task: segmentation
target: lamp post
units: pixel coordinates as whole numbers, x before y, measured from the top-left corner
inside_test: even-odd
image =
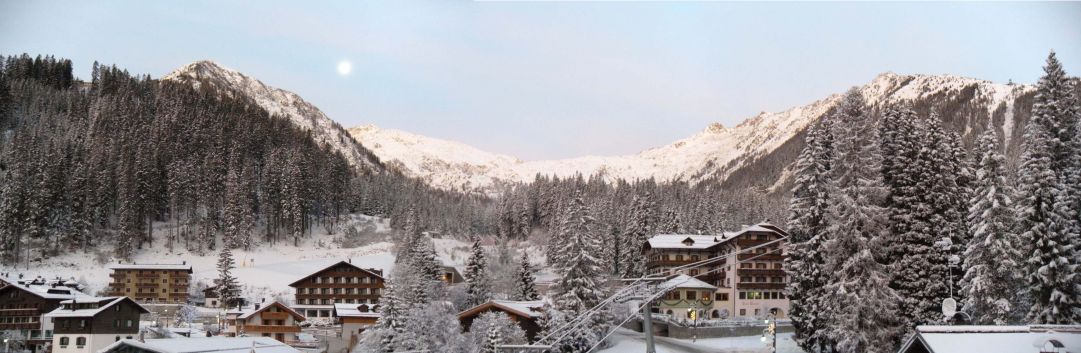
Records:
[[[3,341],[5,346],[5,353],[9,353],[10,352],[9,347],[9,339],[5,338]]]

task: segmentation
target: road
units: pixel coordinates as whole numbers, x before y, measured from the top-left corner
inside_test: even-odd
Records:
[[[654,337],[655,345],[659,348],[669,352],[690,353],[762,353],[768,351],[764,348],[720,348],[694,344],[687,340],[676,339],[667,337]],[[615,336],[621,336],[618,338],[629,340],[633,340],[644,343],[645,339],[644,334],[634,331],[621,328],[616,331]]]

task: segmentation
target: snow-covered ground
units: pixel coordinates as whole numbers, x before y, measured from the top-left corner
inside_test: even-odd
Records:
[[[283,242],[272,246],[263,244],[254,246],[250,251],[234,250],[234,256],[237,266],[233,273],[245,288],[245,296],[253,299],[286,297],[291,300],[293,292],[289,284],[309,274],[339,261],[350,261],[360,267],[382,269],[386,275],[394,268],[394,246],[389,220],[361,215],[353,215],[349,221],[351,226],[368,228],[373,233],[376,241],[358,247],[339,247],[333,240],[342,233],[329,234],[321,227],[314,227],[312,235],[303,239],[297,248],[290,242]],[[94,253],[74,252],[51,258],[42,264],[33,263],[28,271],[24,266],[10,267],[0,267],[0,272],[9,272],[12,278],[21,274],[29,278],[40,276],[48,278],[58,277],[73,278],[88,285],[88,294],[97,294],[108,286],[110,279],[107,265],[117,263],[116,258],[102,264]],[[202,255],[189,252],[179,245],[171,251],[164,246],[164,234],[169,231],[168,224],[157,224],[155,234],[155,248],[138,251],[132,260],[138,263],[178,263],[185,262],[193,267],[192,285],[200,282],[208,284],[218,276],[217,267],[218,251],[210,251]],[[455,239],[434,239],[435,246],[440,259],[446,264],[462,268],[469,255],[470,244]]]
[[[709,352],[732,353],[756,353],[769,352],[761,340],[761,336],[740,336],[736,337],[700,339],[693,342],[689,340],[664,337],[657,337],[655,343],[656,353],[704,353]],[[644,338],[641,333],[623,329],[620,329],[610,337],[611,346],[598,352],[611,353],[622,353],[645,352],[645,345]],[[795,343],[792,339],[792,333],[782,333],[777,336],[778,353],[804,353]]]

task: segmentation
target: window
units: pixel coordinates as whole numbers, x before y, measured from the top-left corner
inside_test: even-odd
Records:
[[[746,292],[739,292],[739,299],[747,299]]]
[[[742,316],[746,316],[746,309],[740,309],[739,311],[739,315]]]
[[[133,327],[133,320],[129,320],[131,319],[125,321],[125,327],[129,328]]]
[[[86,326],[86,321],[87,320],[83,319],[79,321],[81,322],[80,323],[79,327],[81,328],[85,328]]]
[[[720,301],[728,301],[728,293],[715,293],[715,300]]]
[[[763,263],[757,263],[756,266],[756,268],[761,269],[765,269],[767,268],[767,264]]]
[[[697,255],[691,255],[691,260],[696,262],[699,261],[699,256]]]
[[[760,309],[756,309],[758,308],[754,309],[754,315],[756,316],[760,315]]]
[[[69,345],[70,341],[69,337],[61,337],[59,341],[62,348],[66,348],[67,345]]]
[[[683,261],[683,255],[676,255],[676,261]]]
[[[76,346],[80,347],[80,348],[86,345],[86,338],[84,337],[80,337],[76,338]]]
[[[697,292],[695,291],[686,291],[686,299],[689,300],[696,300],[697,298]]]
[[[740,266],[740,268],[745,269],[749,269],[753,267],[753,264],[751,263],[741,263]]]
[[[120,320],[114,320],[113,327],[115,328],[119,328],[120,326]]]

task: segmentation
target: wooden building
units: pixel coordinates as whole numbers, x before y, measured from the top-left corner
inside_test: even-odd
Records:
[[[525,332],[528,340],[534,341],[541,328],[537,322],[543,312],[544,301],[521,301],[499,300],[492,300],[461,312],[458,316],[461,326],[464,331],[469,331],[473,322],[479,315],[489,312],[501,312],[506,314],[510,319],[518,324]]]
[[[342,338],[347,343],[347,347],[351,352],[359,341],[359,335],[365,330],[375,325],[380,316],[378,310],[380,305],[335,303],[333,315],[341,326]]]
[[[140,316],[150,312],[128,297],[90,297],[62,301],[60,307],[46,314],[46,318],[53,321],[54,329],[52,353],[89,353],[98,352],[111,344],[122,339],[131,339],[138,336]]]
[[[61,306],[62,301],[80,298],[87,298],[92,297],[72,288],[62,286],[24,283],[10,285],[0,288],[0,331],[19,331],[27,340],[28,348],[33,352],[42,352],[47,343],[51,342],[54,334],[53,324],[43,316]]]
[[[331,318],[333,314],[334,304],[340,303],[347,304],[364,304],[373,305],[377,304],[384,288],[384,280],[382,270],[358,267],[347,261],[341,261],[304,277],[289,285],[295,289],[295,302],[293,308],[303,313],[309,318]]]
[[[444,265],[441,277],[444,282],[450,285],[461,283],[465,282],[464,278],[461,274],[456,267]]]
[[[297,334],[301,332],[300,322],[307,320],[305,316],[276,301],[263,305],[258,303],[249,308],[245,308],[238,310],[231,310],[226,312],[225,327],[221,331],[226,335],[232,337],[244,336],[265,337],[271,337],[281,342],[288,343],[297,341]]]
[[[158,304],[183,304],[188,302],[190,281],[193,268],[185,263],[179,264],[120,264],[110,265],[112,281],[109,285],[109,295],[130,297],[139,303]]]
[[[788,310],[788,300],[784,293],[788,278],[784,268],[784,255],[787,233],[778,227],[767,223],[761,223],[753,226],[747,226],[739,231],[713,235],[691,235],[671,234],[657,235],[649,239],[642,250],[647,259],[647,272],[652,275],[669,276],[684,274],[716,287],[710,308],[705,308],[707,315],[699,317],[714,319],[735,317],[756,318],[763,317],[772,310],[779,317],[786,317]],[[727,258],[712,263],[678,271],[674,269],[723,256]],[[653,312],[666,313],[663,301],[654,302]]]

